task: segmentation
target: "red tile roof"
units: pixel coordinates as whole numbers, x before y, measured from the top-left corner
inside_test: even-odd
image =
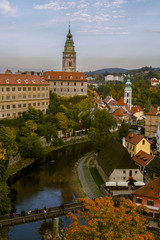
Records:
[[[124,103],[124,98],[122,96],[117,103],[117,106],[125,106],[128,111],[129,113],[130,111],[130,110],[127,103]]]
[[[146,115],[155,115],[159,112],[158,111],[157,109],[153,107],[150,111],[151,112],[146,113]]]
[[[155,198],[159,199],[160,187],[160,177],[158,178],[157,178],[150,182],[144,186],[140,188],[131,194],[135,195],[142,196],[142,197]]]
[[[138,112],[143,111],[143,109],[138,105],[133,105],[131,109],[132,114],[134,114]]]
[[[41,77],[37,75],[33,75],[29,76],[31,75],[21,74],[23,75],[19,74],[4,74],[0,73],[0,85],[48,85],[50,84]]]
[[[102,100],[101,102],[101,99],[95,99],[95,103],[101,104]]]
[[[47,80],[47,81],[51,80],[68,81],[87,81],[87,77],[81,72],[68,72],[52,71],[48,71],[50,72],[45,72],[43,76],[45,77],[43,78]]]
[[[137,135],[131,132],[130,132],[126,138],[125,140],[135,145],[137,145],[144,137],[145,136],[139,135]]]
[[[96,91],[93,91],[91,92],[95,95],[93,96],[97,98],[100,97],[98,93]]]
[[[121,107],[117,109],[113,114],[115,116],[128,116],[129,114]]]
[[[141,150],[133,157],[133,159],[134,161],[139,164],[139,165],[144,167],[145,166],[154,159],[155,156],[153,155],[148,154]]]
[[[116,100],[113,100],[109,101],[108,105],[112,106],[116,106],[117,105],[117,101]]]

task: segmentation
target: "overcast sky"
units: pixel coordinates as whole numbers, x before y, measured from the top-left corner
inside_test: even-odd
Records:
[[[111,67],[119,67],[131,69],[145,66],[160,67],[160,0],[66,0],[0,0],[0,72],[2,72],[7,68],[14,70],[62,70],[62,55],[70,21],[71,31],[75,45],[75,49],[77,53],[77,71],[88,71]]]

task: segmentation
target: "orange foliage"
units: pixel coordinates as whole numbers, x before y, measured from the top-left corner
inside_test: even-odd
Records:
[[[131,240],[155,240],[151,233],[148,232],[145,223],[145,218],[143,218],[139,215],[140,211],[144,210],[144,207],[138,207],[133,203],[129,200],[123,199],[120,200],[118,207],[114,206],[114,202],[112,201],[110,197],[106,196],[103,198],[96,198],[95,200],[83,199],[78,199],[83,202],[85,211],[78,211],[78,215],[74,215],[72,212],[67,215],[72,218],[73,222],[66,230],[67,240],[114,240],[119,239],[124,240],[122,239]]]

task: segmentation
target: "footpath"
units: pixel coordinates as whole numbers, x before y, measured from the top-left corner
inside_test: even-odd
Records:
[[[89,168],[89,164],[91,160],[92,158],[93,160],[93,153],[88,153],[82,158],[77,168],[77,170],[80,182],[81,182],[82,187],[88,198],[92,199],[94,198],[101,197],[105,196],[103,194],[98,187],[93,178],[90,172]]]

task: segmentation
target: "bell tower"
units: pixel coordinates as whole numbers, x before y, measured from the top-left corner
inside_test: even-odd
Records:
[[[69,29],[66,40],[63,53],[62,64],[62,71],[67,72],[76,72],[76,53],[74,49],[74,43],[70,29],[70,25],[69,24]]]
[[[131,109],[132,105],[132,87],[131,86],[132,84],[130,80],[130,76],[128,73],[128,78],[125,84],[126,85],[124,91],[124,102],[127,103],[129,108]]]

